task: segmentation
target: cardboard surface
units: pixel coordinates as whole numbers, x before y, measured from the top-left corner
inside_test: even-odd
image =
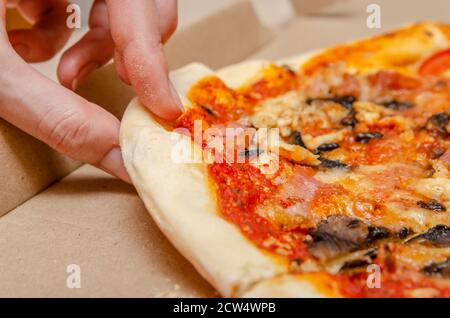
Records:
[[[122,297],[164,297],[217,296],[214,290],[170,244],[161,233],[147,213],[132,187],[112,178],[92,167],[83,166],[58,183],[29,200],[0,219],[0,296],[9,297],[15,296]],[[366,27],[366,0],[339,0],[316,9],[299,12],[300,16],[280,31],[269,31],[257,18],[248,3],[242,1],[180,32],[166,48],[173,68],[192,61],[205,62],[215,68],[252,57],[277,58],[293,55],[379,32]],[[95,73],[79,90],[80,94],[112,111],[116,116],[120,117],[126,104],[133,95],[132,90],[120,82],[114,72],[114,66],[110,65]],[[449,20],[450,2],[443,0],[430,0],[424,5],[421,1],[384,1],[376,1],[382,5],[383,30],[414,20],[430,18]],[[0,147],[0,162],[9,170],[20,171],[8,165],[27,166],[26,172],[41,164],[55,170],[61,163],[54,162],[50,153],[43,153],[39,163],[34,163],[23,159],[41,151],[41,146],[24,154],[12,151],[5,157],[4,148]],[[65,281],[69,275],[66,271],[68,264],[78,264],[81,270],[81,289],[69,289]],[[9,187],[13,187],[15,182],[8,183],[7,177],[12,176],[16,180],[27,179],[31,176],[26,173],[14,175],[2,169],[0,173],[1,188],[0,199],[4,199]],[[25,145],[14,148],[27,152],[28,140]],[[0,133],[0,144],[2,139],[6,135]],[[403,9],[408,2],[408,10]],[[27,138],[18,136],[13,139]]]
[[[198,275],[194,269],[170,244],[155,225],[132,187],[107,175],[98,169],[85,165],[57,184],[3,217],[0,222],[0,297],[79,297],[83,296],[96,297],[182,297],[203,297],[215,295],[213,289]],[[80,266],[81,289],[69,289],[66,284],[67,274],[66,269],[71,263]]]
[[[250,1],[239,1],[239,2],[212,15],[206,19],[193,24],[189,28],[182,30],[174,35],[172,39],[167,43],[165,50],[169,63],[170,69],[175,69],[194,61],[201,62],[213,68],[217,68],[226,65],[238,62],[246,58],[269,41],[273,36],[272,32],[265,27],[258,19],[256,14]]]

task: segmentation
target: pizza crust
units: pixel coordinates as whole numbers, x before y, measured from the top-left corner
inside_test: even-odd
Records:
[[[324,284],[318,283],[319,282],[314,283],[315,278],[313,274],[295,275],[288,274],[261,281],[240,296],[244,298],[320,298],[327,297],[332,298],[338,297],[340,296],[332,292],[330,287],[320,286]]]
[[[214,73],[228,86],[234,89],[245,85],[253,82],[257,79],[264,67],[270,64],[270,62],[265,60],[251,60],[227,66],[218,70]]]

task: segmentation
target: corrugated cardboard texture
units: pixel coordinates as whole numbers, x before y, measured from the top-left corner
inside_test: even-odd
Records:
[[[85,166],[0,219],[0,296],[68,296],[73,297],[118,296],[215,296],[213,289],[198,275],[194,269],[170,244],[163,236],[147,213],[132,187],[114,179],[91,167]],[[223,40],[250,41],[233,44],[228,41],[228,46],[220,46],[221,50],[206,45],[204,50],[200,42],[190,46],[188,41],[178,47],[182,61],[198,60],[209,63],[215,67],[224,65],[241,58],[257,57],[276,58],[292,55],[378,32],[367,28],[365,22],[367,15],[363,1],[348,1],[351,5],[334,7],[330,4],[314,14],[302,15],[292,22],[264,47],[260,47],[266,40],[262,35],[256,36],[259,41],[252,41],[251,31],[247,34],[245,21],[255,21],[253,16],[226,10],[222,12],[228,19],[219,14],[204,21],[193,32],[201,32],[204,41],[210,41],[208,34],[226,36]],[[80,93],[102,105],[108,105],[118,117],[132,94],[129,88],[120,83],[113,73],[113,66],[109,66],[96,73],[81,89]],[[448,19],[449,5],[440,0],[427,1],[427,9],[417,1],[409,1],[408,11],[401,7],[382,11],[383,29],[412,20],[418,17]],[[81,269],[81,289],[69,289],[66,285],[66,267],[70,264],[78,264]],[[223,21],[227,25],[234,23],[240,27],[232,26],[233,32],[242,33],[242,38],[217,29],[224,26],[217,21]],[[249,25],[250,29],[258,34],[264,29]],[[437,7],[430,4],[438,2],[443,6]],[[171,65],[178,65],[181,61],[173,61]],[[244,4],[240,9],[249,10]],[[192,39],[196,38],[194,34],[188,34]],[[173,48],[179,44],[173,43]]]
[[[0,162],[2,166],[0,170],[0,216],[6,213],[31,197],[56,180],[66,175],[71,171],[80,166],[79,163],[57,153],[41,142],[26,134],[0,119]]]

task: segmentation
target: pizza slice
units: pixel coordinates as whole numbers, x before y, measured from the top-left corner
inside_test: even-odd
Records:
[[[135,99],[126,110],[121,126],[121,144],[126,167],[140,196],[159,227],[176,247],[223,296],[231,297],[450,297],[450,183],[449,179],[450,159],[449,140],[450,104],[450,26],[431,21],[407,26],[391,33],[276,62],[252,61],[231,66],[215,72],[200,64],[192,64],[172,73],[171,77],[187,110],[176,123],[165,122],[155,117]]]

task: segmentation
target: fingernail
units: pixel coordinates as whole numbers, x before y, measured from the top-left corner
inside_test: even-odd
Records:
[[[117,177],[126,182],[131,183],[131,180],[125,168],[121,151],[119,147],[115,147],[107,154],[99,164],[99,168]]]
[[[24,59],[25,59],[28,57],[30,50],[28,46],[24,44],[20,43],[18,43],[13,46],[15,51],[19,55]]]
[[[88,75],[98,68],[99,68],[99,64],[95,62],[91,62],[83,66],[80,70],[78,74],[74,79],[71,86],[72,90],[75,91],[78,87],[78,85],[84,81]]]
[[[175,88],[172,82],[169,79],[169,83],[170,91],[175,103],[181,111],[182,114],[183,112],[184,114],[185,110],[179,97],[178,93]]]

